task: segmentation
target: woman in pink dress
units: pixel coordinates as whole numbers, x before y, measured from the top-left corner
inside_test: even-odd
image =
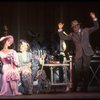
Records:
[[[16,65],[17,67],[18,61],[18,59],[16,51],[13,49],[9,49],[9,47],[13,44],[14,40],[13,36],[9,35],[8,36],[2,37],[0,38],[0,42],[2,45],[2,49],[0,51],[0,57],[3,64],[2,71],[1,80],[1,84],[0,82],[1,86],[0,95],[4,95],[5,97],[5,95],[10,96],[21,95],[20,91],[19,93],[18,90],[18,82],[20,79],[20,78]]]

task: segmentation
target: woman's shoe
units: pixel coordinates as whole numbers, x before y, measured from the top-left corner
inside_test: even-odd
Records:
[[[12,95],[15,96],[19,96],[23,94],[19,92],[15,94]]]

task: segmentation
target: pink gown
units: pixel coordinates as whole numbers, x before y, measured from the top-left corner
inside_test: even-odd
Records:
[[[16,64],[18,63],[18,59],[16,51],[12,49],[9,49],[11,50],[7,53],[6,54],[1,51],[0,52],[0,56],[3,63],[3,67],[2,70],[3,74],[1,74],[1,79],[0,80],[1,84],[0,82],[1,89],[0,87],[1,91],[0,89],[0,95],[5,95],[10,96],[14,95],[12,96],[19,94],[17,93],[21,94],[18,92],[18,82],[20,79],[19,73],[17,69]]]

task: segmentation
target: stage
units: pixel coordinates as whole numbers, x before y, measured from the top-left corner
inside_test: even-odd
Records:
[[[6,97],[0,96],[0,99],[88,99],[86,98],[91,99],[100,99],[100,93],[54,93],[52,94],[38,94],[28,95],[24,95],[11,97],[5,96]]]
[[[87,93],[83,92],[65,92],[59,91],[48,93],[41,93],[37,94],[35,93],[32,95],[25,95],[10,97],[12,96],[0,96],[0,99],[100,99],[100,87],[93,87],[89,88],[89,90]]]
[[[100,99],[100,80],[99,76],[100,68],[100,59],[98,64],[97,59],[95,63],[94,61],[96,60],[92,60],[91,67],[90,80],[88,90],[88,92],[70,92],[66,90],[67,83],[55,83],[53,77],[53,73],[54,75],[52,68],[53,70],[53,66],[68,66],[65,64],[66,65],[62,64],[48,64],[50,65],[46,64],[48,65],[45,64],[45,66],[49,66],[51,69],[51,75],[50,88],[49,88],[48,87],[46,91],[44,88],[45,92],[44,91],[37,93],[37,86],[34,85],[33,89],[33,93],[32,95],[28,95],[14,96],[0,96],[0,99]],[[70,83],[72,80],[70,76],[69,81]],[[95,67],[95,71],[94,69]],[[48,86],[49,87],[49,83]],[[48,92],[48,88],[49,90]]]

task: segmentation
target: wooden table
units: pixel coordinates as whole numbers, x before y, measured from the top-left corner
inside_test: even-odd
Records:
[[[69,87],[73,86],[72,85],[72,56],[69,56],[69,59],[66,64],[60,64],[62,63],[54,64],[45,64],[42,66],[49,67],[50,67],[51,73],[51,85],[65,85],[69,84],[70,82],[70,86]],[[69,83],[67,83],[67,81],[60,83],[55,83],[54,81],[53,74],[54,76],[53,69],[54,68],[58,66],[62,66],[64,68],[69,67],[70,71],[69,69],[70,73],[69,71],[70,74]],[[65,73],[64,72],[64,74],[65,74]]]

